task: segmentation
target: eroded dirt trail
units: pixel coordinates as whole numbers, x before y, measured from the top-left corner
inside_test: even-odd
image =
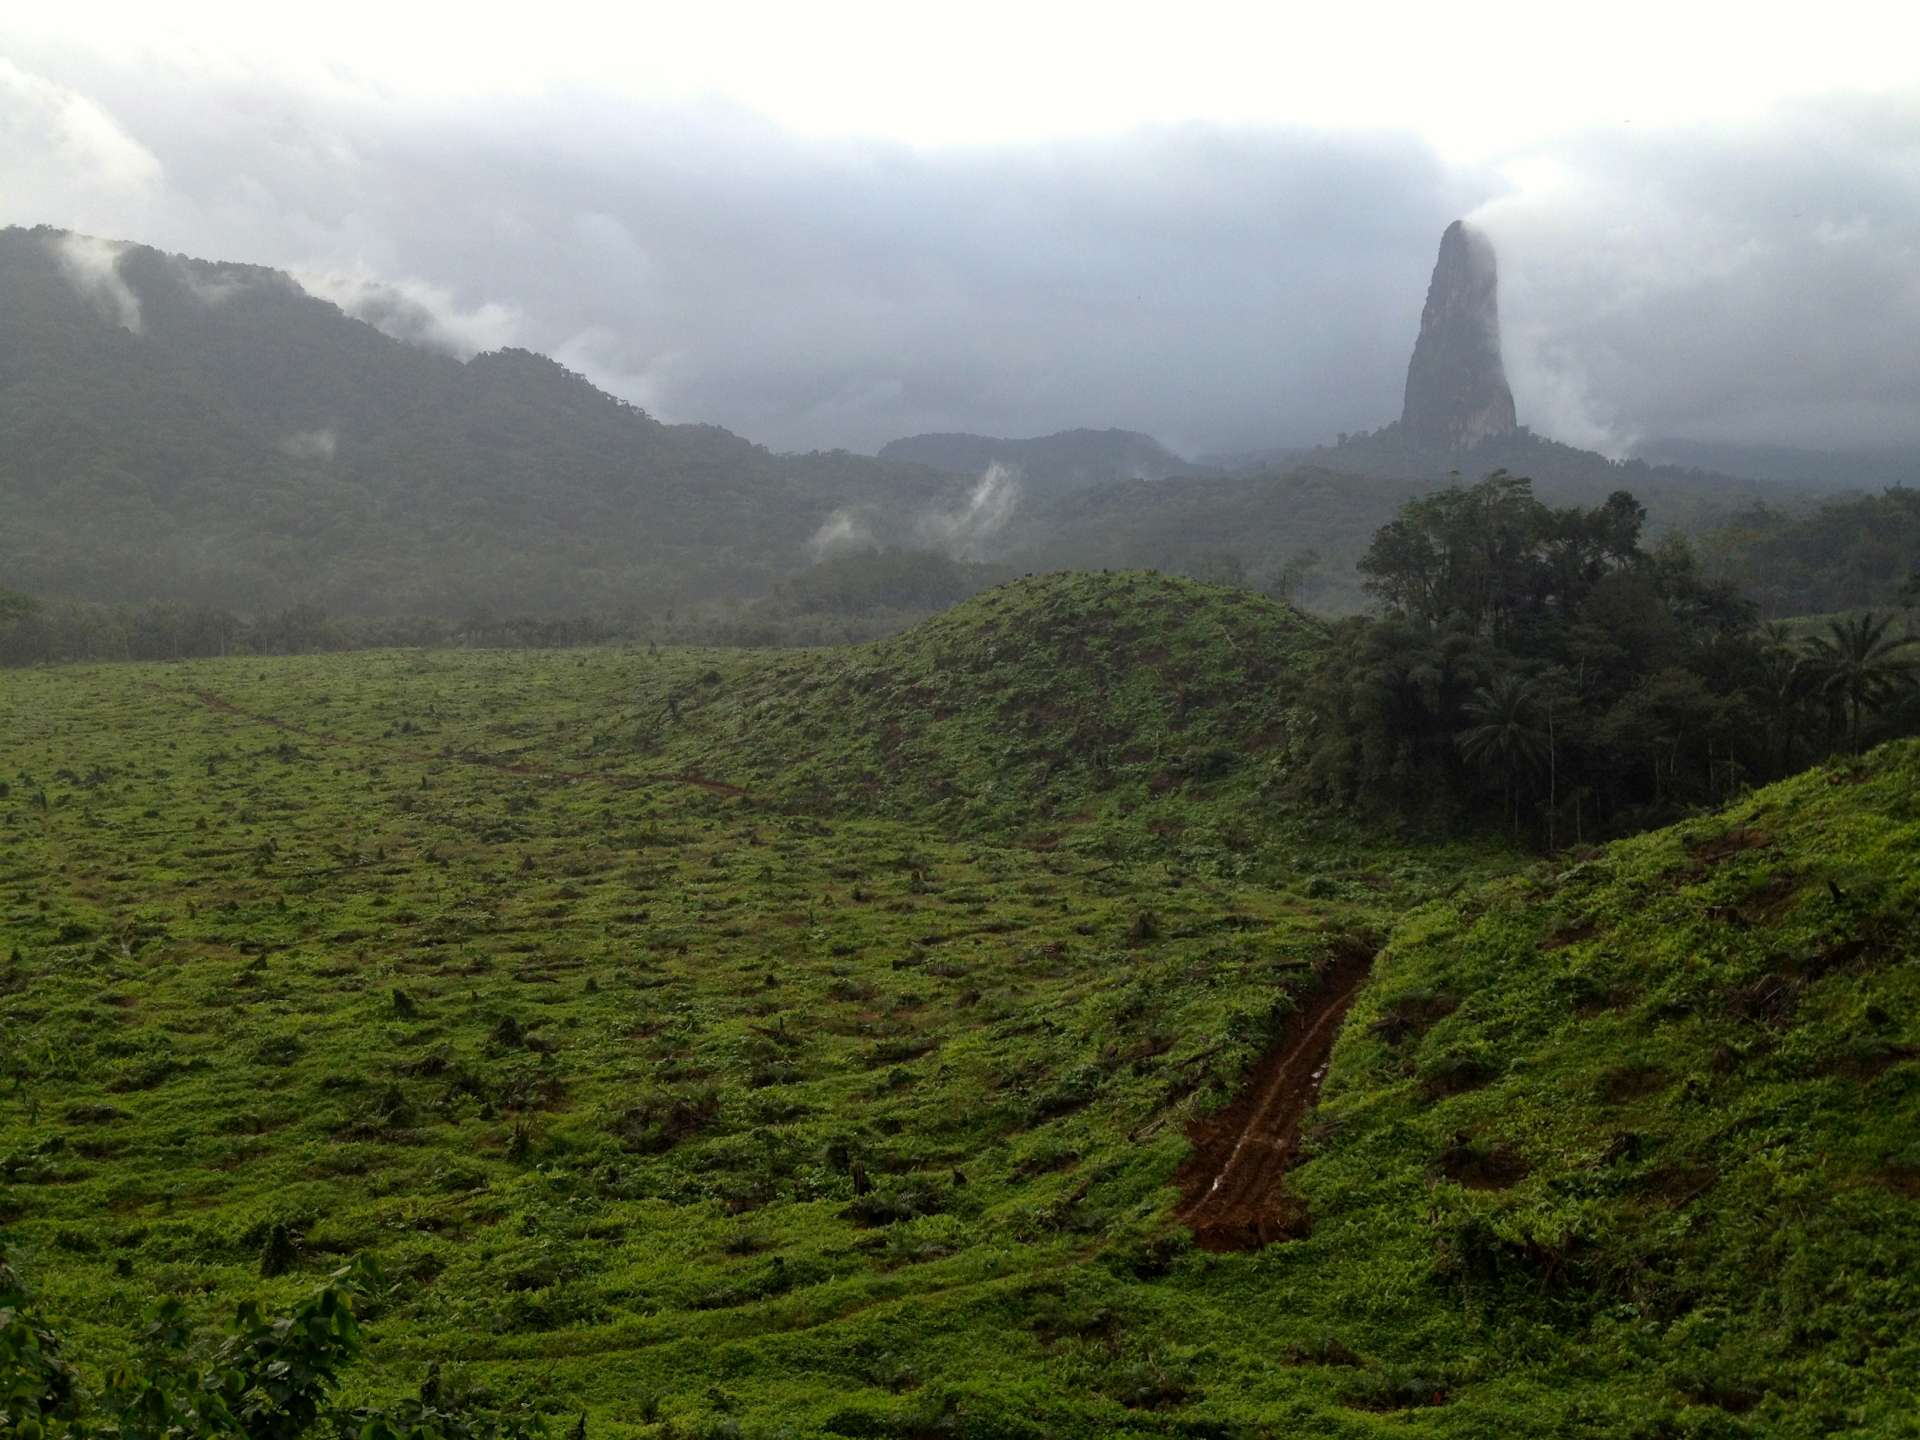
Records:
[[[1195,1149],[1176,1177],[1184,1195],[1177,1217],[1190,1228],[1199,1247],[1215,1251],[1251,1249],[1303,1232],[1308,1219],[1303,1204],[1286,1190],[1284,1178],[1296,1151],[1301,1122],[1316,1097],[1339,1026],[1370,969],[1371,952],[1358,946],[1338,959],[1324,974],[1320,988],[1290,1017],[1280,1038],[1260,1061],[1243,1093],[1221,1110],[1190,1123],[1187,1136]]]

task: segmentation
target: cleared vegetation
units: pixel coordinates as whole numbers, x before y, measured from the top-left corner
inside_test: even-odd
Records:
[[[351,1255],[374,1255],[395,1285],[368,1299],[369,1354],[346,1378],[356,1401],[417,1389],[429,1368],[610,1435],[1611,1434],[1896,1435],[1915,1402],[1920,1100],[1914,916],[1920,880],[1920,746],[1891,747],[1745,798],[1724,815],[1486,883],[1516,858],[1469,848],[1394,849],[1321,824],[1288,805],[1290,702],[1319,638],[1284,607],[1214,588],[1123,574],[1016,583],[879,647],[795,655],[629,650],[377,654],[10,672],[0,683],[0,1008],[8,1086],[0,1100],[0,1213],[38,1306],[97,1377],[164,1295],[209,1327],[245,1296],[284,1307]],[[1203,1250],[1181,1219],[1194,1154],[1248,1129],[1287,1154],[1257,1178],[1265,1247]],[[1385,941],[1334,1049],[1320,1104],[1228,1105],[1255,1075],[1272,1078]]]

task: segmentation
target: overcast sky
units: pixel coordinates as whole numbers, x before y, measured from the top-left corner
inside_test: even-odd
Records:
[[[1393,419],[1440,230],[1458,215],[1482,225],[1501,255],[1504,344],[1523,424],[1615,453],[1659,435],[1840,447],[1920,440],[1920,21],[1893,4],[1586,7],[1562,30],[1542,5],[1293,7],[992,4],[642,7],[366,5],[95,5],[82,0],[0,20],[0,223],[44,223],[297,271],[313,290],[461,353],[513,343],[547,352],[666,419],[715,421],[779,448],[866,448],[927,428],[1028,435],[1079,425],[1143,428],[1189,454],[1315,441]]]

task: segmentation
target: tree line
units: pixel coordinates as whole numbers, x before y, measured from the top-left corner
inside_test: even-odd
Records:
[[[1703,538],[1701,550],[1710,568],[1734,581],[1770,616],[1804,615],[1888,605],[1900,600],[1920,604],[1920,489],[1894,486],[1879,494],[1842,497],[1802,512],[1755,504]]]
[[[1382,613],[1340,622],[1308,695],[1307,783],[1320,797],[1340,805],[1442,827],[1496,820],[1513,834],[1556,845],[1655,823],[1837,752],[1920,728],[1915,642],[1897,611],[1835,617],[1810,629],[1760,623],[1756,605],[1729,580],[1707,577],[1686,540],[1672,534],[1650,549],[1643,543],[1646,510],[1624,490],[1592,509],[1546,507],[1527,480],[1498,471],[1483,481],[1415,498],[1378,532],[1358,566]]]
[[[137,605],[109,605],[79,601],[45,601],[0,589],[0,666],[107,661],[162,661],[244,655],[281,655],[394,647],[451,647],[550,648],[649,638],[654,622],[642,613],[504,617],[478,610],[461,618],[337,616],[314,604],[302,603],[247,617],[221,607],[160,602]]]

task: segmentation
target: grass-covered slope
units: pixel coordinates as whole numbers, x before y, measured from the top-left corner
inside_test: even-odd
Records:
[[[1904,744],[1767,789],[1716,817],[1676,827],[1419,912],[1400,926],[1346,1027],[1318,1113],[1318,1156],[1293,1177],[1318,1219],[1313,1237],[1271,1272],[1279,1286],[1304,1273],[1345,1296],[1354,1322],[1340,1337],[1357,1351],[1398,1356],[1403,1399],[1446,1396],[1421,1433],[1483,1434],[1521,1414],[1541,1433],[1783,1436],[1912,1434],[1920,1391],[1920,851],[1920,745]]]
[[[0,686],[0,1218],[18,1265],[92,1380],[132,1342],[148,1304],[177,1295],[202,1325],[247,1297],[282,1306],[352,1254],[372,1254],[399,1285],[371,1314],[375,1350],[350,1379],[358,1395],[417,1387],[430,1364],[553,1412],[557,1430],[587,1408],[594,1437],[1148,1433],[1232,1397],[1240,1362],[1188,1354],[1216,1321],[1202,1302],[1161,1318],[1136,1274],[1175,1266],[1181,1247],[1167,1217],[1187,1113],[1224,1100],[1329,955],[1383,925],[1393,890],[1325,896],[1160,854],[1140,864],[947,836],[934,827],[821,812],[792,815],[748,792],[677,781],[614,736],[621,705],[692,687],[725,690],[756,662],[699,654],[607,652],[375,654],[15,671]]]
[[[97,1377],[166,1295],[203,1325],[248,1297],[282,1305],[351,1254],[373,1254],[393,1277],[354,1394],[391,1397],[435,1366],[610,1440],[698,1436],[1901,1436],[1920,1396],[1920,1023],[1920,744],[1898,745],[1755,794],[1723,814],[1406,910],[1486,856],[1345,851],[1261,810],[1263,734],[1311,637],[1281,611],[1200,587],[1111,575],[1009,586],[885,647],[798,657],[631,651],[397,653],[16,671],[0,693],[0,1223],[45,1312]],[[1285,1241],[1246,1254],[1197,1251],[1176,1218],[1187,1128],[1227,1100],[1368,937],[1391,932],[1306,1124]],[[1039,814],[910,788],[1057,755],[1063,836],[1189,822],[1162,847],[1109,855],[954,831],[971,816],[1041,836]],[[1069,736],[1100,696],[1161,754],[1096,771]],[[1238,746],[1222,775],[1153,788],[1169,757]],[[1151,651],[1182,653],[1213,704],[1184,708]],[[1190,840],[1245,824],[1267,857],[1255,867]],[[868,789],[834,752],[906,757]],[[1027,731],[1004,700],[1052,691],[1059,710]],[[913,748],[857,750],[891,713]]]
[[[1043,829],[1121,817],[1171,833],[1186,829],[1203,797],[1213,819],[1232,815],[1225,796],[1255,794],[1286,738],[1286,719],[1319,641],[1319,627],[1296,611],[1246,592],[1145,572],[1052,574],[999,586],[903,634],[873,645],[775,658],[676,697],[658,732],[665,749],[688,765],[781,801],[829,812],[863,811],[963,829]]]

